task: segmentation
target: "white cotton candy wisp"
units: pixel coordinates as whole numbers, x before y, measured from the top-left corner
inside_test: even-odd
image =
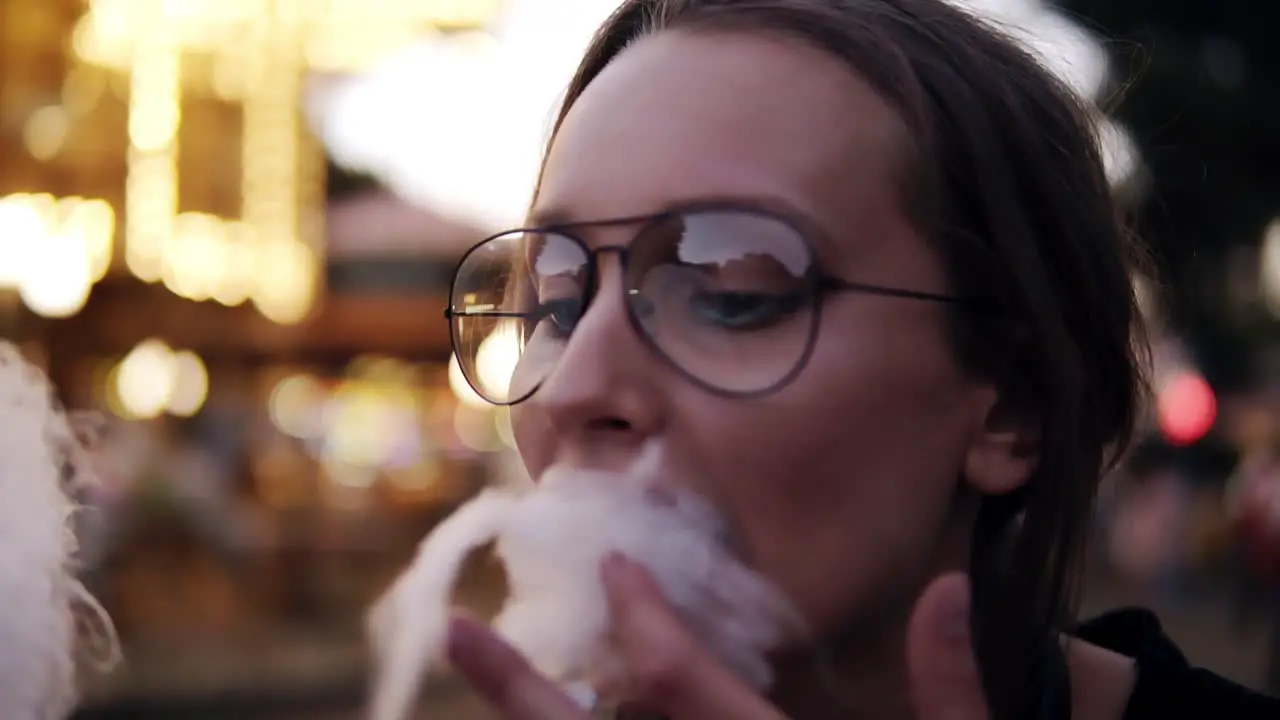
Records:
[[[81,442],[66,415],[56,405],[49,382],[10,345],[0,342],[0,498],[0,650],[0,714],[7,720],[57,720],[70,714],[76,701],[78,660],[85,659],[107,666],[115,660],[116,644],[110,621],[74,576],[76,540],[70,525],[76,506],[71,496],[75,489],[91,479],[92,472]]]
[[[543,674],[570,687],[626,670],[609,641],[609,609],[598,572],[603,558],[615,551],[646,567],[687,627],[716,657],[754,687],[764,691],[773,680],[766,654],[801,632],[797,614],[779,590],[739,560],[727,543],[727,525],[709,502],[659,476],[662,448],[655,442],[628,473],[612,473],[555,466],[525,493],[487,490],[446,519],[422,543],[413,562],[374,607],[369,620],[375,667],[371,720],[401,720],[409,716],[424,676],[443,667],[452,588],[465,558],[473,550],[491,542],[507,573],[508,597],[492,626]]]

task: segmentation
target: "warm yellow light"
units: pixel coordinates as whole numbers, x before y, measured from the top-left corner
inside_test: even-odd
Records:
[[[372,487],[378,476],[378,470],[372,467],[353,465],[345,463],[335,458],[325,458],[322,462],[322,467],[327,477],[333,485],[330,489],[337,488],[362,491]],[[358,499],[347,495],[338,494],[330,496],[329,500],[339,506],[354,510],[358,505]]]
[[[166,410],[173,395],[177,371],[174,353],[163,341],[152,339],[140,343],[122,360],[116,374],[117,392],[122,406],[129,416],[140,419],[150,419],[158,416]]]
[[[272,9],[266,0],[89,0],[89,10],[78,23],[72,37],[72,50],[79,58],[91,63],[127,72],[135,64],[132,49],[150,33],[161,33],[188,54],[231,54],[243,43],[246,29],[264,21],[285,22],[296,27],[301,45],[308,49],[307,56],[324,71],[359,71],[378,50],[385,52],[408,34],[433,28],[474,29],[485,25],[498,13],[500,0],[336,0],[277,3]],[[344,50],[334,40],[345,36],[348,48]]]
[[[130,413],[125,407],[119,392],[120,387],[119,380],[120,364],[112,363],[105,373],[101,390],[104,403],[110,412],[120,417],[130,417]]]
[[[202,359],[193,351],[180,351],[173,356],[174,381],[171,395],[168,402],[168,411],[175,416],[184,417],[194,416],[203,406],[207,398],[209,383],[207,369]]]
[[[128,123],[130,146],[127,159],[126,196],[126,263],[130,271],[147,283],[161,280],[164,269],[163,249],[173,236],[178,204],[178,171],[177,138],[181,120],[182,77],[181,48],[173,35],[165,32],[154,15],[135,27],[138,18],[116,0],[98,5],[96,0],[90,14],[112,29],[111,36],[127,35],[132,69],[130,76]],[[135,4],[133,13],[143,8]],[[158,12],[161,7],[146,8]]]
[[[146,44],[139,45],[137,49],[138,63],[132,68],[130,105],[128,123],[129,139],[135,147],[144,152],[159,152],[174,143],[180,122],[181,79],[180,54],[163,37],[156,37]]]
[[[272,389],[268,402],[269,417],[276,428],[287,435],[302,439],[312,438],[320,426],[318,419],[322,411],[322,405],[327,395],[319,381],[308,375],[293,375],[282,380]]]
[[[40,161],[48,161],[57,155],[63,148],[70,128],[70,122],[68,114],[64,108],[55,105],[42,108],[32,113],[25,124],[23,136],[25,146],[33,158]]]
[[[34,246],[27,250],[23,277],[19,290],[20,296],[26,306],[38,315],[54,318],[69,317],[80,311],[86,303],[94,282],[91,260],[87,249],[80,238],[66,232],[49,232]]]
[[[510,410],[508,406],[495,408],[494,417],[498,439],[509,449],[517,449],[512,422]]]
[[[276,241],[260,246],[261,254],[257,260],[257,276],[252,295],[252,302],[265,317],[279,324],[295,324],[305,319],[311,310],[314,298],[316,276],[318,271],[316,258],[309,248],[299,242],[294,241],[280,242]]]
[[[490,406],[471,386],[467,381],[455,353],[451,354],[448,366],[448,381],[450,389],[458,400],[464,404],[479,408]]]
[[[348,466],[375,468],[382,467],[390,457],[400,429],[396,403],[384,393],[358,382],[350,382],[345,384],[332,396],[327,430],[326,455]]]
[[[520,357],[520,327],[514,323],[503,323],[482,342],[477,352],[476,365],[476,372],[481,385],[491,397],[504,397],[508,394],[513,376]]]
[[[0,198],[0,287],[19,288],[25,275],[27,262],[31,249],[41,242],[48,231],[49,214],[40,207],[38,196],[14,195]]]
[[[309,315],[320,287],[321,222],[315,216],[322,201],[322,158],[301,117],[302,84],[314,54],[328,55],[326,71],[351,62],[364,64],[433,27],[477,28],[495,15],[497,0],[87,0],[88,9],[73,33],[72,51],[89,65],[121,71],[129,83],[128,137],[130,144],[126,188],[124,260],[130,272],[147,282],[162,281],[174,293],[193,300],[212,299],[231,306],[251,299],[262,315],[279,324],[299,323]],[[216,231],[190,232],[179,213],[179,142],[184,94],[194,89],[242,104],[241,209],[237,224],[222,218]],[[79,107],[94,103],[91,77],[81,72],[75,84],[69,81],[63,93]],[[263,266],[270,268],[266,282],[255,276]]]
[[[107,74],[98,68],[82,65],[70,69],[64,78],[61,94],[62,104],[71,115],[84,115],[96,107],[107,90],[108,85]]]
[[[79,238],[85,247],[90,263],[92,277],[95,282],[102,279],[109,269],[114,251],[113,241],[116,223],[115,211],[108,202],[98,199],[87,199],[72,201],[66,208],[63,231]]]
[[[245,223],[231,221],[224,225],[222,253],[223,273],[211,296],[219,303],[230,306],[240,305],[248,299],[255,283],[254,275],[257,264],[257,253],[252,231]]]
[[[403,492],[418,494],[437,488],[440,483],[440,476],[442,468],[438,457],[432,454],[424,454],[414,466],[391,471],[386,473],[388,479],[393,487]]]
[[[95,282],[105,274],[111,256],[115,214],[107,202],[76,197],[57,198],[47,194],[17,194],[0,198],[0,285],[17,289],[24,302],[33,312],[48,317],[68,317],[82,309]]]
[[[179,214],[175,219],[173,236],[164,244],[162,253],[164,266],[162,278],[166,286],[179,296],[198,301],[205,300],[213,296],[223,282],[227,265],[226,250],[225,223],[215,216],[195,212]]]
[[[125,221],[126,229],[125,258],[128,269],[137,277],[146,282],[154,282],[161,279],[163,268],[163,246],[172,235],[177,199],[176,161],[167,155],[147,155],[131,150],[129,160],[129,174],[126,180],[126,204]]]
[[[492,412],[480,408],[459,403],[454,412],[454,429],[457,436],[464,446],[478,452],[492,452],[501,448],[500,441],[496,435]]]

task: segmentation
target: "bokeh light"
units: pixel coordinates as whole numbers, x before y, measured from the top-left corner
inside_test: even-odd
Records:
[[[1212,387],[1198,373],[1184,372],[1169,379],[1160,390],[1157,398],[1158,420],[1161,432],[1169,443],[1180,446],[1193,444],[1203,438],[1214,426],[1217,416],[1217,400]]]

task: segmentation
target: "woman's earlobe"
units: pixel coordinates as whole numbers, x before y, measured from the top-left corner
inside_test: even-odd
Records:
[[[974,488],[985,494],[998,495],[1013,491],[1027,483],[1039,461],[1041,440],[1039,425],[1032,413],[1002,400],[993,388],[986,388],[975,401],[981,409],[982,422],[966,454],[964,465],[964,476]]]
[[[965,463],[964,474],[969,483],[983,494],[1000,495],[1013,491],[1026,484],[1034,471],[1039,458],[1038,452],[1027,450],[1027,444],[1014,437],[1013,433],[999,435],[989,434],[969,450]]]

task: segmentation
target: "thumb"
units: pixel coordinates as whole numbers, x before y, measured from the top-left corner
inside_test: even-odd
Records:
[[[973,648],[970,627],[971,591],[968,577],[964,573],[955,572],[942,575],[929,584],[917,602],[908,626],[907,660],[912,700],[918,720],[987,720],[989,713]]]

